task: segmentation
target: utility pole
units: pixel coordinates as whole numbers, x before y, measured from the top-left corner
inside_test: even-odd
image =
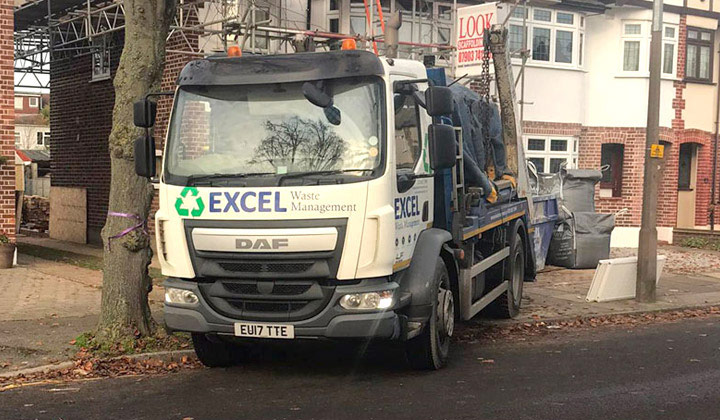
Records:
[[[639,241],[636,291],[636,300],[640,302],[652,302],[656,301],[657,247],[656,211],[660,166],[660,160],[663,156],[662,149],[659,145],[660,73],[661,69],[663,0],[653,0],[652,35],[650,53],[650,69],[646,141],[643,188],[642,217]]]

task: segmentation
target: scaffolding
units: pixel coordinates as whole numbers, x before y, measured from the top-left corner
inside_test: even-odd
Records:
[[[168,36],[182,39],[182,48],[176,48],[167,52],[201,57],[225,49],[230,44],[240,44],[244,50],[255,53],[286,53],[298,50],[325,50],[335,48],[341,39],[355,38],[362,48],[370,49],[371,45],[384,43],[383,34],[375,29],[383,25],[380,19],[382,12],[392,12],[412,3],[409,13],[410,42],[400,42],[399,55],[417,59],[426,55],[434,55],[440,58],[440,64],[450,66],[453,48],[449,34],[454,33],[456,3],[444,3],[425,0],[391,0],[389,9],[376,0],[367,0],[367,23],[364,33],[341,33],[323,25],[310,25],[309,8],[303,13],[287,7],[287,0],[179,0],[177,12]],[[125,28],[124,7],[122,0],[34,0],[16,8],[14,36],[16,87],[49,88],[50,63],[54,60],[90,53],[102,47],[94,40],[101,38],[112,44],[121,38],[112,36]],[[451,10],[451,14],[439,16],[431,11],[440,3]],[[445,35],[441,42],[431,42],[439,38],[436,34]]]

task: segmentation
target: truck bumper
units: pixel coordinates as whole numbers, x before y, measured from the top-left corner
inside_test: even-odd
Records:
[[[396,283],[389,282],[385,279],[367,279],[353,285],[338,285],[329,303],[320,313],[308,319],[299,321],[277,322],[278,324],[293,325],[296,338],[369,338],[400,339],[406,329],[406,317],[397,313],[392,309],[378,312],[350,312],[339,306],[338,301],[343,295],[351,293],[360,293],[393,288],[398,291]],[[170,287],[194,291],[200,301],[194,307],[164,304],[164,322],[168,329],[178,331],[234,335],[234,324],[245,320],[230,318],[214,310],[203,297],[196,282],[172,278],[168,278],[164,283],[165,288]],[[394,309],[401,300],[396,296]],[[262,321],[245,321],[251,322],[274,323]]]

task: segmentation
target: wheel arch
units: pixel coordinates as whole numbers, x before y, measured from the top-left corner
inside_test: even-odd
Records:
[[[524,217],[517,219],[512,223],[508,232],[509,234],[519,233],[523,242],[523,248],[525,255],[525,260],[524,281],[530,281],[535,278],[536,273],[535,270],[535,255],[533,251],[533,244],[531,236]],[[509,237],[514,237],[514,235]]]
[[[400,289],[402,293],[410,293],[411,296],[410,307],[424,307],[432,304],[432,299],[436,298],[432,292],[432,284],[434,280],[435,267],[438,257],[442,258],[450,274],[452,268],[447,265],[447,261],[443,255],[442,249],[444,244],[452,239],[452,235],[445,230],[434,228],[423,230],[418,238],[409,267],[404,271],[400,285]]]

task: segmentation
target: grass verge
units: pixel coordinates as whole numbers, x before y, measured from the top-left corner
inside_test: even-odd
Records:
[[[179,333],[167,334],[163,329],[158,328],[156,333],[152,336],[139,338],[129,337],[123,340],[109,344],[106,342],[98,343],[92,333],[87,332],[82,334],[70,342],[77,348],[79,358],[94,357],[106,358],[132,354],[191,349],[192,345],[191,339],[189,333]]]

